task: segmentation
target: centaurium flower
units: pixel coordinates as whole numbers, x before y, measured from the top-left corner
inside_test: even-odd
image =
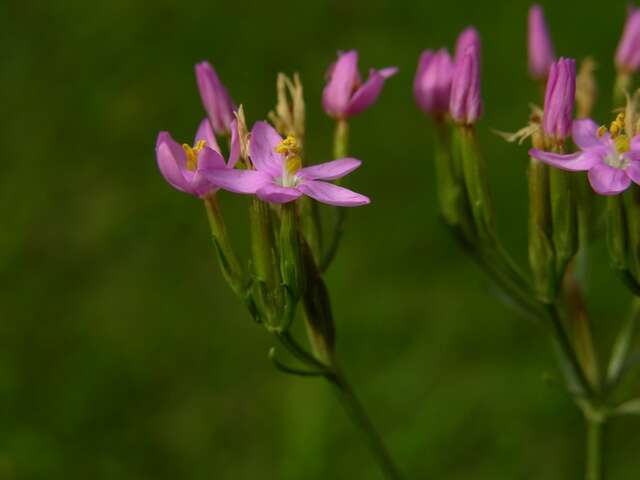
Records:
[[[231,128],[231,123],[234,119],[234,114],[235,106],[227,90],[220,80],[213,66],[208,62],[204,61],[196,64],[195,68],[196,78],[202,102],[215,133],[219,135],[224,135],[229,133]]]
[[[452,117],[456,122],[463,124],[473,124],[481,116],[483,107],[480,91],[480,57],[478,43],[471,42],[467,47],[465,54],[456,61],[453,73],[453,78],[451,88],[449,110]]]
[[[640,67],[640,8],[630,7],[622,36],[615,55],[615,62],[618,69],[623,72],[628,73],[637,71]]]
[[[431,50],[425,50],[421,55],[414,81],[414,96],[419,107],[426,113],[433,113],[439,115],[448,112],[449,106],[452,76],[453,72],[453,63],[451,57],[446,49],[441,49],[435,52]]]
[[[573,113],[575,102],[576,80],[576,64],[574,59],[566,58],[561,58],[555,62],[551,66],[547,83],[545,95],[543,119],[543,129],[546,135],[558,141],[563,140],[570,135],[573,118]]]
[[[390,67],[379,70],[371,69],[367,81],[363,83],[357,68],[358,54],[354,49],[345,53],[339,53],[337,61],[329,67],[328,82],[323,91],[323,108],[328,115],[337,119],[344,119],[357,115],[373,104],[381,93],[385,80],[397,73],[397,67]]]
[[[250,175],[232,177],[234,172],[239,171],[226,172],[229,180],[227,185],[220,185],[220,172],[214,172],[211,178],[214,182],[226,189],[228,184],[237,190],[253,190],[260,199],[272,203],[286,203],[306,195],[320,202],[336,206],[353,207],[368,204],[369,200],[367,197],[347,189],[327,182],[343,177],[360,166],[361,161],[353,158],[343,158],[320,164],[302,168],[297,140],[292,135],[283,140],[274,128],[266,122],[257,122],[252,129],[249,148],[251,162],[255,170],[247,171]]]
[[[601,195],[616,195],[627,189],[632,181],[640,185],[640,134],[630,139],[624,132],[624,119],[621,114],[612,124],[608,131],[603,127],[599,127],[590,119],[577,120],[573,123],[572,134],[573,141],[579,148],[579,152],[568,154],[560,154],[533,149],[528,152],[532,157],[560,169],[570,171],[588,171],[588,179],[595,192]]]
[[[456,41],[454,60],[455,65],[461,62],[467,51],[470,46],[475,46],[477,50],[478,60],[480,60],[481,45],[480,36],[475,27],[470,26],[461,32]]]
[[[536,80],[540,80],[544,79],[548,76],[551,66],[555,59],[554,50],[541,5],[535,4],[529,9],[528,24],[528,62],[530,75]]]
[[[156,156],[159,169],[166,181],[175,188],[191,195],[203,198],[210,193],[215,192],[221,185],[212,180],[217,174],[225,178],[224,172],[237,172],[242,176],[244,171],[233,169],[239,158],[240,148],[235,119],[231,125],[232,133],[230,153],[227,163],[221,154],[212,128],[208,119],[203,119],[195,135],[194,146],[178,144],[167,131],[159,132],[156,144]],[[241,183],[233,191],[240,193],[255,193],[250,188],[248,192],[245,186],[247,182]]]

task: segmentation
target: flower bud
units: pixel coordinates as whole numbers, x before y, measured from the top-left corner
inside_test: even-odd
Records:
[[[561,58],[552,64],[550,71],[545,94],[543,121],[543,128],[546,135],[557,140],[563,140],[571,134],[576,85],[576,67],[575,60],[568,58]]]
[[[207,62],[202,62],[195,65],[196,78],[203,105],[207,113],[214,130],[217,135],[221,135],[228,134],[230,130],[230,125],[234,117],[235,106],[227,90],[221,82],[214,68]]]
[[[529,11],[528,24],[528,59],[530,75],[536,80],[540,80],[544,79],[548,76],[551,65],[555,58],[553,47],[544,15],[542,7],[536,4],[531,7]]]
[[[465,54],[455,64],[451,89],[450,103],[449,107],[452,118],[457,122],[463,124],[473,124],[480,116],[482,112],[482,100],[480,94],[480,65],[479,50],[477,44],[472,44],[467,47]]]
[[[426,113],[433,113],[439,115],[446,113],[449,107],[452,74],[453,72],[453,64],[450,56],[446,49],[442,49],[434,53],[431,49],[423,52],[420,58],[414,82],[414,96],[419,107]]]
[[[636,72],[640,67],[640,9],[631,7],[627,18],[622,36],[615,55],[615,62],[618,70],[627,73]]]
[[[456,43],[454,63],[457,65],[462,59],[466,53],[468,47],[473,46],[477,47],[478,54],[478,58],[480,58],[480,54],[481,44],[479,34],[477,30],[471,26],[465,29],[458,37]]]

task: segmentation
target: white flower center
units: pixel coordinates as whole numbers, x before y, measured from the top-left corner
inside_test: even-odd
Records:
[[[604,163],[609,166],[614,168],[623,170],[626,169],[630,162],[630,160],[622,153],[614,152],[610,152],[604,159]]]

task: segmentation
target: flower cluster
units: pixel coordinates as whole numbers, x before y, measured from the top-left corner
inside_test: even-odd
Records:
[[[373,105],[379,96],[386,80],[397,72],[395,66],[372,71],[363,84],[357,66],[358,55],[355,50],[339,54],[335,63],[331,65],[322,98],[322,105],[327,114],[337,122],[334,152],[343,152],[329,162],[304,165],[305,107],[299,76],[278,75],[276,108],[269,115],[270,122],[257,120],[249,132],[242,106],[238,108],[210,62],[200,62],[195,67],[196,79],[206,116],[200,123],[192,144],[180,144],[166,131],[159,132],[156,143],[156,156],[159,169],[166,181],[176,189],[203,200],[206,207],[214,242],[224,277],[234,291],[246,304],[254,318],[280,337],[289,335],[289,327],[299,303],[303,303],[315,357],[305,357],[311,367],[323,369],[324,373],[333,375],[333,327],[327,292],[322,275],[332,261],[342,234],[344,218],[341,207],[355,207],[369,204],[369,198],[338,184],[347,175],[361,166],[361,161],[346,154],[348,120]],[[252,238],[252,259],[247,269],[243,267],[228,236],[217,196],[219,190],[252,196],[249,212]],[[338,220],[333,227],[331,241],[322,242],[322,219],[315,201],[334,207]],[[293,349],[291,338],[284,343]]]
[[[417,104],[424,112],[440,118],[448,113],[457,122],[465,124],[474,124],[482,114],[482,101],[480,93],[480,38],[475,28],[469,27],[461,33],[456,42],[455,56],[453,61],[447,50],[443,48],[437,51],[425,50],[420,57],[414,81],[414,94]]]
[[[239,169],[240,143],[237,121],[234,117],[235,106],[213,67],[207,61],[196,65],[197,81],[203,104],[208,115],[201,123],[192,146],[175,142],[168,132],[160,132],[156,144],[156,152],[159,169],[167,181],[177,189],[201,198],[220,189],[236,193],[254,195],[269,203],[286,203],[306,195],[322,203],[345,207],[361,206],[369,203],[369,199],[348,189],[327,182],[341,178],[359,167],[362,162],[353,158],[341,158],[322,164],[304,167],[294,136],[284,140],[272,126],[265,122],[256,122],[249,137],[249,156]],[[395,67],[371,72],[370,80],[358,88],[357,53],[352,51],[341,55],[334,66],[323,96],[323,104],[328,114],[341,118],[354,115],[369,107],[379,95],[385,78],[396,72]],[[230,136],[230,157],[225,163],[215,135]]]

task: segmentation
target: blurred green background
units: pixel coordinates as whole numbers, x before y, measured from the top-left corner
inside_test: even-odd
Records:
[[[537,101],[538,92],[526,72],[526,1],[482,2],[381,1],[278,2],[137,0],[29,2],[5,0],[0,5],[2,140],[0,195],[0,479],[379,479],[378,470],[326,383],[278,374],[266,357],[273,340],[252,321],[224,283],[215,261],[201,203],[168,187],[157,171],[153,149],[158,130],[170,130],[178,140],[190,140],[202,113],[192,66],[203,58],[212,61],[237,102],[244,104],[250,121],[261,119],[274,104],[276,73],[299,71],[306,90],[309,158],[315,162],[330,159],[332,124],[319,107],[325,71],[339,49],[358,48],[361,68],[400,66],[375,106],[352,122],[351,153],[365,162],[352,179],[354,188],[373,197],[373,205],[353,211],[340,253],[327,278],[337,320],[339,353],[346,371],[408,478],[485,479],[573,479],[582,475],[583,420],[560,388],[543,380],[544,372],[556,373],[552,349],[541,330],[498,300],[483,274],[464,256],[438,221],[433,178],[431,130],[412,99],[412,82],[418,55],[424,48],[452,45],[463,26],[476,24],[483,37],[483,91],[487,113],[478,128],[488,160],[503,238],[518,260],[526,260],[526,149],[499,140],[490,129],[514,131],[526,123],[529,101]],[[612,57],[625,17],[625,6],[574,0],[544,4],[558,55],[596,58],[602,97],[597,113],[601,121],[609,120]],[[605,352],[630,299],[608,266],[602,241],[594,245],[589,290],[598,343]],[[640,419],[627,417],[611,424],[607,457],[611,479],[639,478]],[[221,195],[230,231],[244,254],[247,249],[247,199]]]

